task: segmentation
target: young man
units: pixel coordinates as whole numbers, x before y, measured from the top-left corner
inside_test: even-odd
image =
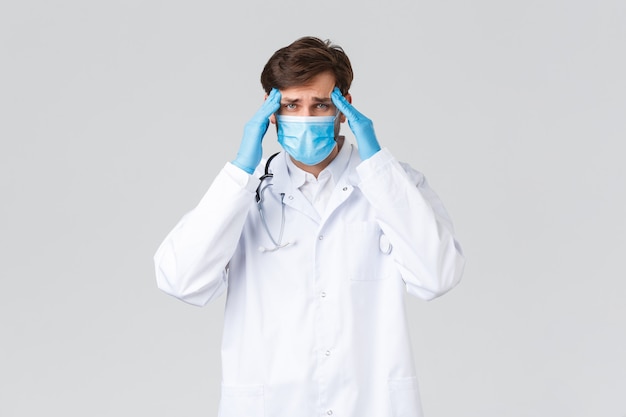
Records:
[[[351,106],[352,68],[342,48],[307,36],[276,52],[267,63],[260,78],[267,95],[263,105],[247,125],[236,159],[226,164],[196,208],[186,215],[168,235],[154,256],[159,289],[199,307],[227,292],[222,350],[223,374],[219,417],[400,417],[417,417],[422,415],[404,308],[405,291],[427,301],[441,295],[459,283],[465,261],[446,211],[422,174],[397,161],[388,150],[380,148],[371,121]],[[279,142],[285,151],[262,163],[262,140],[270,123],[276,124]],[[355,136],[357,147],[338,135],[340,123],[347,120]]]

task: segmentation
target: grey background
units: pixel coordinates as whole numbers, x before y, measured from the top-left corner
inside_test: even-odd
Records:
[[[626,416],[626,283],[623,260],[626,249],[624,142],[626,135],[626,3],[619,0],[414,1],[356,2],[219,2],[180,0],[54,1],[32,0],[0,3],[0,141],[0,284],[0,415],[10,417],[50,415],[79,416],[169,416],[216,415],[221,370],[219,356],[223,300],[198,310],[156,290],[152,262],[153,251],[178,219],[198,201],[219,169],[236,154],[243,126],[263,101],[258,75],[272,52],[305,34],[329,38],[345,47],[357,74],[352,89],[355,107],[374,120],[381,144],[425,174],[450,211],[469,260],[463,283],[447,296],[429,303],[410,298],[408,306],[426,417]],[[278,148],[271,134],[266,138],[267,152]]]

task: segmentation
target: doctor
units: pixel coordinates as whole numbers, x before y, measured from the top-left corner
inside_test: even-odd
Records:
[[[422,414],[405,313],[405,292],[428,301],[445,293],[459,282],[465,262],[446,210],[421,173],[396,160],[387,149],[381,149],[370,120],[352,106],[349,90],[353,75],[350,62],[341,47],[308,36],[274,52],[260,76],[267,99],[246,127],[237,157],[225,165],[195,209],[185,215],[165,239],[155,255],[157,282],[161,290],[194,305],[202,306],[227,292],[222,349],[223,376],[219,417],[418,417]],[[267,161],[262,161],[262,140],[270,123],[275,124],[283,152]],[[356,139],[356,147],[339,135],[340,124],[346,120]]]

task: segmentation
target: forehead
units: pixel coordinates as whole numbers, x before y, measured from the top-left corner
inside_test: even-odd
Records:
[[[289,100],[319,98],[329,98],[332,91],[335,85],[335,76],[330,72],[324,72],[313,77],[310,81],[305,84],[297,86],[288,87],[280,90],[283,100]]]

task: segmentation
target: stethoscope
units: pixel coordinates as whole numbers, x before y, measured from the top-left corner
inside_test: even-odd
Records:
[[[260,215],[261,221],[267,234],[274,245],[273,249],[262,246],[258,248],[260,252],[273,252],[285,247],[296,243],[295,241],[282,243],[285,221],[285,205],[284,201],[285,193],[281,193],[281,224],[278,239],[275,239],[270,231],[264,214],[263,205],[263,198],[265,190],[274,184],[270,183],[263,185],[263,182],[267,179],[273,178],[273,173],[269,172],[270,162],[281,152],[277,152],[269,157],[266,163],[263,176],[259,177],[260,182],[256,189],[256,201],[258,210]],[[379,249],[383,254],[388,255],[391,253],[393,247],[385,235],[381,233],[379,240]]]
[[[281,224],[278,239],[275,239],[269,229],[264,213],[263,207],[264,197],[264,193],[267,188],[274,184],[270,183],[263,185],[264,181],[267,179],[273,178],[273,173],[269,172],[270,162],[281,152],[277,152],[269,157],[265,165],[264,174],[259,178],[260,182],[256,190],[256,201],[258,210],[260,215],[261,221],[267,233],[274,246],[273,248],[267,248],[263,246],[258,247],[260,252],[273,252],[296,242],[290,242],[282,243],[285,221],[285,205],[284,200],[285,194],[281,192]]]

